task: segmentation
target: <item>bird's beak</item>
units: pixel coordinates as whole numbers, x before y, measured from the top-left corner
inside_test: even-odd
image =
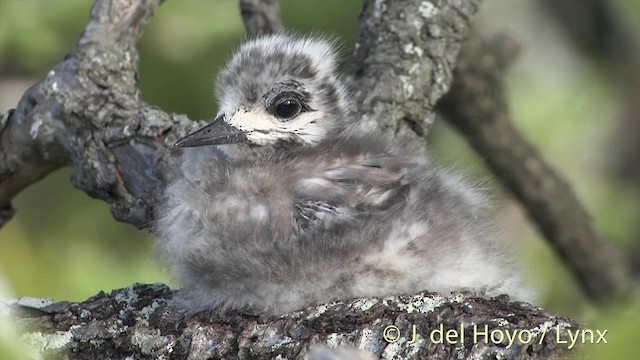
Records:
[[[224,113],[216,118],[213,122],[198,130],[182,138],[175,143],[174,147],[194,147],[208,145],[217,145],[238,143],[246,141],[247,139],[244,132],[230,125],[224,121]]]

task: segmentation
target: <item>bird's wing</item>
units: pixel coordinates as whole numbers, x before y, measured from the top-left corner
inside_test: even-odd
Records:
[[[359,154],[355,156],[346,156],[321,162],[297,182],[295,187],[296,197],[296,210],[294,217],[297,226],[302,229],[319,226],[325,228],[351,220],[362,215],[383,210],[401,200],[408,186],[404,180],[407,169],[414,165],[402,157],[386,154]]]

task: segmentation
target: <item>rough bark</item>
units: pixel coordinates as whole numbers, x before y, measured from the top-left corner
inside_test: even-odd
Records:
[[[561,256],[590,298],[599,301],[611,299],[628,289],[629,283],[627,266],[618,252],[599,234],[586,211],[567,182],[515,128],[510,116],[502,79],[502,72],[517,51],[517,46],[510,38],[500,37],[489,43],[475,36],[466,43],[454,73],[455,79],[450,91],[438,106],[448,122],[458,129],[481,157],[489,168],[513,195],[523,204],[526,211],[557,253]]]
[[[10,313],[18,324],[22,340],[45,358],[96,359],[112,358],[159,359],[306,359],[313,344],[331,347],[355,345],[384,359],[458,359],[463,358],[486,359],[558,359],[574,353],[578,348],[568,351],[568,345],[558,343],[569,339],[568,331],[582,329],[581,325],[567,318],[559,317],[524,303],[509,302],[507,296],[488,300],[457,293],[446,297],[431,293],[333,302],[278,316],[255,315],[237,312],[225,314],[200,313],[190,317],[184,314],[173,302],[173,292],[164,285],[137,285],[113,291],[109,294],[101,293],[83,302],[77,303],[62,302],[56,303],[40,299],[22,299],[16,303],[0,303],[0,311]],[[531,334],[530,340],[509,344],[509,340],[494,341],[481,335],[484,330],[515,334]],[[431,334],[441,326],[444,331],[454,330],[465,337],[438,344],[432,341]],[[384,331],[389,326],[395,326],[398,330],[386,330],[390,341],[385,340]],[[416,342],[411,343],[415,324]]]
[[[447,91],[452,81],[452,72],[462,43],[468,31],[471,22],[482,1],[395,1],[391,0],[365,1],[361,17],[361,28],[356,44],[353,58],[348,70],[354,81],[358,106],[358,116],[361,120],[363,128],[379,127],[387,131],[406,136],[412,149],[423,149],[426,144],[424,138],[435,120],[434,105]]]
[[[198,126],[183,115],[170,114],[141,101],[137,75],[138,55],[135,44],[161,0],[97,0],[93,6],[89,23],[75,48],[40,81],[25,93],[15,109],[3,114],[0,123],[0,196],[0,226],[12,216],[10,201],[19,192],[62,166],[70,165],[74,167],[73,184],[90,195],[111,203],[114,218],[145,228],[152,218],[153,206],[162,179],[154,170],[154,163],[165,146]]]

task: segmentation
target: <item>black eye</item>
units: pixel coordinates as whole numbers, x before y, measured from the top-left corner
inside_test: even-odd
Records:
[[[300,104],[297,100],[293,99],[290,99],[283,101],[276,105],[275,110],[275,115],[280,118],[285,119],[290,119],[296,116],[300,113],[302,108]]]

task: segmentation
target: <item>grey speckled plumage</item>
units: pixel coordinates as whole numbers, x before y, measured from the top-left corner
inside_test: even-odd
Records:
[[[156,233],[185,287],[185,301],[190,310],[251,308],[272,313],[280,313],[332,300],[418,292],[424,290],[446,293],[453,290],[469,290],[486,297],[505,293],[517,299],[528,299],[531,293],[520,284],[491,233],[486,198],[456,172],[437,165],[425,155],[413,156],[403,153],[397,139],[355,130],[356,119],[347,114],[354,104],[336,68],[336,55],[330,43],[317,39],[277,35],[245,42],[216,82],[221,111],[212,124],[178,141],[177,146],[184,147],[182,175],[167,187],[165,200],[159,210]]]

